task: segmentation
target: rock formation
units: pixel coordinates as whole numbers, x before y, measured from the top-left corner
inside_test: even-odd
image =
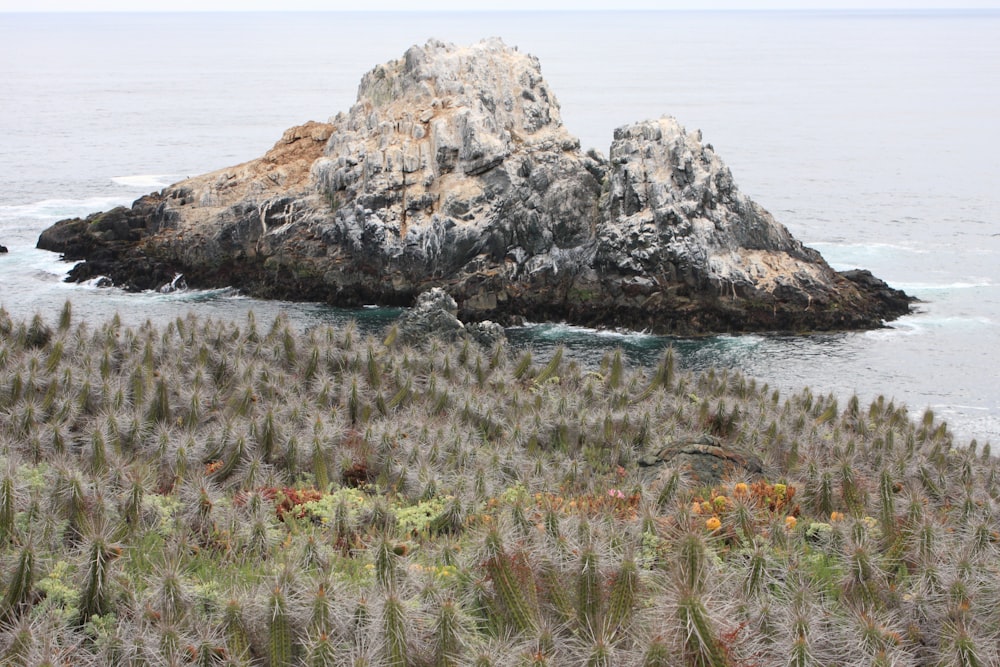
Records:
[[[584,325],[619,326],[682,334],[724,331],[869,328],[909,311],[909,298],[864,272],[839,274],[736,188],[731,174],[711,148],[668,116],[616,129],[608,161],[594,151],[586,153],[562,124],[556,99],[542,77],[538,60],[492,39],[463,49],[433,41],[363,75],[355,106],[329,121],[291,128],[264,158],[187,180],[137,200],[131,208],[58,223],[41,235],[39,246],[85,261],[71,272],[76,280],[105,274],[127,289],[153,289],[182,273],[190,286],[235,286],[254,296],[323,301],[338,305],[411,305],[420,292],[439,286],[455,299],[463,320],[565,320]]]
[[[725,443],[710,435],[704,435],[695,441],[670,443],[663,447],[658,452],[643,456],[639,461],[639,466],[650,471],[645,474],[646,480],[652,484],[663,481],[675,470],[682,472],[691,484],[709,487],[717,485],[728,477],[751,479],[762,478],[764,469],[763,463],[759,457],[747,448],[734,443]]]
[[[453,298],[441,288],[434,288],[420,294],[413,308],[405,312],[396,323],[399,342],[417,344],[431,337],[450,342],[470,340],[488,348],[500,343],[506,342],[506,335],[501,325],[488,321],[472,322],[467,324],[460,321],[457,316],[457,304]]]

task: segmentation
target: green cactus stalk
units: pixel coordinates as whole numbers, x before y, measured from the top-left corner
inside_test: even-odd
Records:
[[[610,589],[608,609],[605,619],[606,636],[614,637],[626,632],[639,602],[639,570],[635,561],[631,556],[624,558],[615,575]]]
[[[760,544],[756,544],[750,555],[749,568],[748,566],[746,576],[742,587],[744,595],[750,598],[755,598],[762,593],[766,581],[767,569],[767,561],[766,556],[767,550]]]
[[[391,398],[386,405],[388,410],[394,410],[404,404],[410,396],[412,392],[412,381],[408,378],[406,382]]]
[[[640,402],[649,398],[659,388],[668,389],[674,384],[674,379],[676,374],[675,361],[675,354],[672,346],[667,348],[649,384],[644,391],[637,396],[635,401]],[[717,414],[721,417],[723,413],[722,407],[720,403],[720,410]]]
[[[329,468],[325,449],[322,440],[318,437],[314,437],[312,441],[311,461],[313,474],[316,488],[322,492],[326,492],[330,486]]]
[[[431,520],[429,526],[432,534],[457,534],[463,530],[465,523],[466,514],[462,506],[461,499],[457,496],[450,500],[443,511]]]
[[[243,615],[243,606],[238,597],[234,596],[229,598],[224,607],[221,622],[221,628],[226,641],[228,653],[231,657],[237,660],[248,660],[251,656],[250,641]]]
[[[593,640],[589,654],[585,663],[586,667],[612,667],[614,664],[614,656],[611,645],[602,638],[598,637]]]
[[[86,507],[87,501],[83,476],[76,470],[61,469],[57,480],[55,492],[55,500],[59,503],[62,514],[68,521],[65,536],[67,542],[73,544],[82,536],[86,514]]]
[[[625,372],[621,348],[616,348],[610,362],[610,366],[607,375],[607,385],[609,388],[616,389],[620,387],[623,381]]]
[[[437,608],[434,621],[432,645],[433,649],[433,667],[454,667],[460,664],[462,653],[462,644],[461,637],[464,632],[460,609],[454,599],[448,598],[441,601]]]
[[[101,474],[105,472],[107,468],[107,451],[105,435],[100,428],[95,428],[91,435],[91,470],[96,474]]]
[[[289,600],[281,584],[276,584],[270,591],[267,598],[268,626],[268,650],[271,667],[291,667],[293,663],[293,641],[292,624],[289,612]]]
[[[287,323],[282,333],[282,346],[284,357],[285,367],[292,370],[296,365],[298,357],[296,343],[296,338]]]
[[[272,408],[268,408],[261,422],[257,428],[257,443],[260,448],[264,462],[271,463],[274,459],[276,452],[278,438],[277,429],[275,423],[275,416]]]
[[[0,626],[8,624],[17,617],[29,606],[33,591],[34,582],[35,554],[33,544],[27,544],[22,548],[19,558],[6,583],[6,592],[0,604]]]
[[[556,614],[558,621],[562,624],[569,626],[576,620],[576,612],[569,587],[567,587],[564,575],[550,560],[545,559],[539,567],[544,597],[551,608]]]
[[[788,667],[809,667],[815,663],[808,643],[804,636],[800,636],[795,639],[789,652],[787,663]]]
[[[656,504],[661,509],[666,509],[672,504],[681,485],[681,474],[679,470],[674,469],[664,482],[657,494]]]
[[[699,594],[704,590],[704,586],[708,573],[708,556],[704,538],[696,532],[689,532],[680,536],[676,544],[675,571],[682,589],[692,594]]]
[[[600,630],[603,613],[603,592],[600,577],[600,567],[598,554],[590,547],[586,547],[580,555],[579,567],[577,579],[577,620],[581,628],[593,635]]]
[[[662,637],[657,636],[651,639],[643,656],[642,667],[673,667],[677,664],[675,655],[670,646],[666,643]]]
[[[690,591],[682,594],[678,601],[676,615],[683,637],[685,663],[697,667],[730,667],[726,653],[715,632],[707,611],[698,596]]]
[[[121,547],[111,541],[103,527],[99,526],[92,529],[86,549],[85,576],[84,585],[81,593],[78,623],[82,626],[94,616],[101,616],[111,611],[112,605],[111,567],[113,563],[122,553]]]
[[[406,629],[406,617],[404,605],[396,595],[390,594],[385,601],[382,618],[383,641],[383,664],[387,667],[408,667],[408,653]]]
[[[368,386],[376,390],[380,388],[381,384],[381,369],[373,347],[369,346],[367,350],[367,363],[366,367]]]
[[[327,634],[319,634],[309,642],[306,654],[306,659],[305,664],[309,667],[335,667],[338,663],[337,659],[338,655],[337,646],[331,637]]]
[[[530,351],[526,351],[521,357],[515,369],[513,374],[516,379],[522,379],[530,370],[532,362],[532,356]]]
[[[398,576],[398,563],[399,557],[395,552],[395,545],[386,537],[382,537],[376,546],[374,553],[374,572],[376,582],[382,587],[387,590],[392,590],[395,586]]]
[[[503,540],[494,528],[487,536],[485,542],[486,554],[485,567],[490,578],[493,581],[496,593],[506,613],[507,619],[517,632],[533,633],[537,627],[535,603],[535,591],[533,582],[527,581],[527,577],[519,577],[515,569],[516,558],[507,553],[503,546]]]
[[[0,478],[0,545],[5,545],[14,537],[15,531],[16,505],[16,485],[13,471],[7,470],[2,478]]]
[[[331,605],[332,601],[325,582],[321,581],[317,586],[310,600],[310,614],[308,627],[310,634],[316,636],[325,635],[329,635],[331,631]]]
[[[157,382],[154,395],[150,403],[147,413],[147,420],[151,423],[155,423],[165,424],[170,422],[171,418],[171,409],[169,399],[169,390],[165,379],[161,377]]]
[[[552,357],[548,363],[538,374],[534,379],[535,384],[540,385],[544,383],[555,376],[558,371],[561,364],[565,348],[561,344],[555,351]]]
[[[357,378],[352,378],[349,394],[348,403],[348,412],[350,423],[356,426],[361,418],[361,408]]]
[[[945,629],[945,634],[939,652],[943,654],[938,664],[949,664],[961,667],[985,667],[989,664],[993,664],[983,657],[981,649],[962,623],[947,623]]]
[[[34,664],[31,660],[31,655],[36,643],[36,630],[27,617],[24,617],[10,630],[8,644],[2,655],[3,664],[13,667],[27,667]]]
[[[62,333],[68,332],[72,324],[72,301],[66,300],[60,312],[58,323],[58,331]]]
[[[895,534],[897,530],[895,508],[895,483],[889,470],[883,470],[880,476],[879,485],[880,511],[880,523],[883,534],[887,539],[891,539]]]
[[[48,356],[46,362],[46,372],[49,374],[54,374],[57,370],[63,358],[64,352],[64,343],[62,339],[58,340],[50,347]]]

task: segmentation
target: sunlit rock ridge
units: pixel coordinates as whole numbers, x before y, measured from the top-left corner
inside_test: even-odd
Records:
[[[698,132],[688,132],[669,116],[615,129],[608,160],[595,151],[581,152],[580,141],[563,126],[556,97],[543,78],[538,60],[494,38],[464,48],[432,40],[363,75],[355,104],[326,123],[309,123],[288,130],[271,151],[254,161],[182,181],[136,201],[132,206],[57,224],[42,234],[38,245],[84,261],[70,274],[77,280],[103,275],[127,289],[153,289],[182,273],[191,287],[234,286],[253,296],[318,301],[346,307],[365,304],[408,305],[430,287],[441,287],[456,300],[462,320],[554,321],[682,334],[734,331],[795,331],[871,328],[909,311],[909,298],[863,271],[838,273],[796,239],[764,209],[740,193],[729,170]]]

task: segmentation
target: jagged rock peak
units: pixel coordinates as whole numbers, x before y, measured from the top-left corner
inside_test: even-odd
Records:
[[[494,38],[463,48],[435,40],[409,48],[404,57],[376,67],[363,76],[356,103],[347,114],[339,114],[331,121],[341,130],[329,140],[325,153],[331,160],[318,162],[313,173],[328,191],[342,190],[354,180],[351,168],[364,162],[364,179],[373,181],[369,190],[391,187],[417,186],[451,172],[475,176],[492,169],[522,146],[559,145],[569,150],[580,144],[562,125],[558,104],[542,78],[538,59],[507,47],[500,39]],[[400,174],[414,174],[406,184]]]
[[[563,128],[556,99],[543,80],[538,59],[509,47],[499,38],[490,38],[469,46],[461,47],[431,39],[423,46],[412,46],[402,58],[374,68],[363,76],[358,90],[357,103],[351,110],[345,128],[350,131],[371,130],[373,121],[391,117],[425,122],[438,115],[448,116],[448,111],[472,114],[480,124],[475,129],[487,132],[508,145],[514,142],[560,139],[575,140]],[[336,122],[342,124],[343,117],[338,117]]]

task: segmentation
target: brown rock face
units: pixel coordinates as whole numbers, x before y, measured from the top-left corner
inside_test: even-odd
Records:
[[[620,326],[669,333],[764,330],[806,330],[874,327],[909,310],[907,297],[867,274],[836,274],[818,254],[800,244],[762,208],[742,195],[716,153],[668,117],[616,129],[609,161],[595,153],[581,153],[578,141],[562,125],[555,97],[542,77],[538,60],[490,39],[465,49],[432,41],[364,75],[355,106],[326,123],[311,123],[288,130],[272,150],[258,160],[183,181],[139,200],[131,207],[55,225],[41,236],[38,246],[88,260],[72,273],[77,279],[102,274],[127,287],[145,290],[182,272],[190,286],[235,286],[255,296],[321,301],[346,306],[368,303],[407,305],[429,287],[442,287],[456,300],[462,320],[566,320],[585,325]]]

